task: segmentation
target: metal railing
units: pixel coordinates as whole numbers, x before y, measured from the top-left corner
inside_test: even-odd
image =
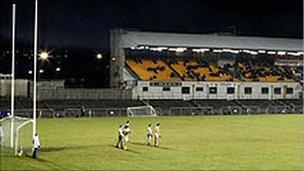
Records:
[[[265,107],[257,106],[248,106],[244,107],[240,106],[224,106],[220,108],[215,109],[212,107],[177,107],[165,108],[155,107],[156,112],[160,116],[183,116],[206,115],[234,115],[257,114],[299,114],[303,112],[303,106],[294,105],[293,107],[287,106],[269,106]],[[93,108],[82,113],[79,108],[67,108],[62,111],[56,111],[50,108],[43,108],[41,109],[37,109],[37,117],[81,117],[82,115],[86,117],[110,117],[127,116],[126,112],[126,108]],[[18,109],[14,111],[16,116],[29,117],[31,118],[33,113],[32,109]]]
[[[37,117],[55,117],[56,115],[56,113],[54,109],[48,108],[38,108],[37,111]],[[19,116],[31,118],[33,117],[33,110],[31,109],[17,109],[13,112],[15,112],[15,116]]]
[[[89,111],[85,111],[84,116],[93,117],[110,116],[127,116],[126,113],[126,108],[93,108]],[[62,116],[64,117],[68,117],[72,116],[76,117],[80,117],[82,114],[79,108],[67,108],[62,112]]]

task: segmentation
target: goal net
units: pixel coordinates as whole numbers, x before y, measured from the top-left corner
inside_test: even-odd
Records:
[[[128,107],[127,110],[127,116],[133,117],[134,116],[157,116],[155,109],[150,105],[146,106],[142,106],[134,107]]]
[[[32,132],[33,120],[29,118],[27,118],[15,116],[16,117],[7,117],[0,120],[1,125],[2,129],[1,142],[1,150],[2,154],[13,154],[18,155],[16,154],[22,155],[22,154],[26,155],[30,155],[32,151]],[[10,137],[13,136],[13,138]]]

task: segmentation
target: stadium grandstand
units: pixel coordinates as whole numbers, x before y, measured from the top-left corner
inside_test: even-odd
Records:
[[[302,61],[303,57],[302,46],[302,40],[298,39],[268,38],[227,36],[215,35],[183,34],[162,33],[140,32],[132,31],[116,30],[111,32],[111,53],[112,57],[111,74],[111,85],[116,87],[128,85],[134,81],[198,81],[243,82],[300,82],[303,71]]]
[[[88,115],[97,116],[125,116],[127,107],[150,105],[154,107],[159,115],[189,115],[212,114],[228,114],[299,113],[303,112],[303,62],[302,39],[273,38],[257,37],[245,37],[209,34],[190,34],[131,31],[120,29],[110,31],[110,88],[106,89],[94,88],[89,89],[83,88],[66,88],[64,80],[40,81],[38,85],[38,110],[40,115],[49,117],[60,116],[77,116],[80,112],[80,108],[84,106]],[[32,81],[23,79],[16,81],[16,86],[20,86],[16,91],[16,115],[30,115],[32,92]],[[1,79],[1,109],[9,109],[10,102],[8,98],[10,90],[10,80]]]

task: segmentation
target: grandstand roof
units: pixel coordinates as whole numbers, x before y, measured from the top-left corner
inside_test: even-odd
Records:
[[[124,48],[131,47],[135,47],[139,45],[158,46],[163,46],[186,47],[194,47],[217,48],[245,49],[253,49],[274,50],[297,51],[303,51],[303,39],[277,38],[255,37],[231,36],[221,35],[199,34],[190,34],[168,33],[149,32],[129,31],[123,31],[122,38],[122,45]]]

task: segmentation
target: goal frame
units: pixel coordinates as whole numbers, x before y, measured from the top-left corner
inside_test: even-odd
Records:
[[[156,110],[152,107],[154,106],[149,105],[147,105],[145,106],[128,107],[127,110],[127,116],[130,117],[156,117],[157,115]],[[133,113],[132,109],[142,109],[143,107],[147,108],[146,107],[150,108],[150,110],[151,110],[153,114],[149,115],[134,115],[134,111]]]
[[[15,120],[24,121],[24,122],[16,127],[14,124],[14,129],[9,132],[10,139],[9,143],[14,145],[9,147],[12,148],[13,148],[15,156],[16,155],[17,155],[19,145],[20,129],[21,129],[25,126],[29,124],[33,124],[33,119],[23,117],[13,116],[11,117],[7,117],[0,119],[0,123],[6,122],[4,121],[6,120],[10,120],[8,121],[11,129],[12,127],[11,123],[13,125]],[[13,137],[13,139],[10,138]],[[13,124],[12,122],[13,120]]]
[[[29,119],[31,120],[28,120],[23,123],[16,128],[16,132],[15,143],[14,150],[14,154],[17,155],[18,151],[19,144],[20,130],[22,128],[28,124],[31,123],[33,124],[33,119]]]
[[[8,118],[9,117],[13,119],[11,119],[10,128],[10,132],[13,132],[14,128],[14,122],[15,110],[14,112],[15,106],[15,80],[14,73],[10,74],[4,74],[0,73],[0,80],[11,80],[11,85],[10,102],[10,109]],[[10,136],[10,147],[13,148],[14,144],[13,145],[14,137],[12,133]],[[5,117],[1,119],[0,122],[4,121],[7,117]]]
[[[11,106],[10,113],[11,117],[10,128],[11,135],[10,136],[10,148],[14,148],[14,136],[14,132],[16,129],[14,128],[15,110],[14,112],[15,106],[15,44],[16,16],[16,3],[13,3],[12,6],[12,55],[12,59],[11,64],[12,62],[11,72],[10,74],[6,74],[4,75],[0,73],[0,77],[3,78],[11,78]],[[32,133],[33,137],[36,133],[36,110],[37,102],[36,98],[37,86],[37,58],[38,32],[38,0],[35,0],[35,4],[34,23],[34,73],[33,84],[34,82],[33,91],[33,117],[32,119],[28,118],[23,118],[27,120],[28,120],[23,126],[30,122],[33,124]],[[22,128],[22,126],[20,127],[19,128],[20,124],[17,129],[18,130]],[[4,121],[2,118],[0,122]]]

